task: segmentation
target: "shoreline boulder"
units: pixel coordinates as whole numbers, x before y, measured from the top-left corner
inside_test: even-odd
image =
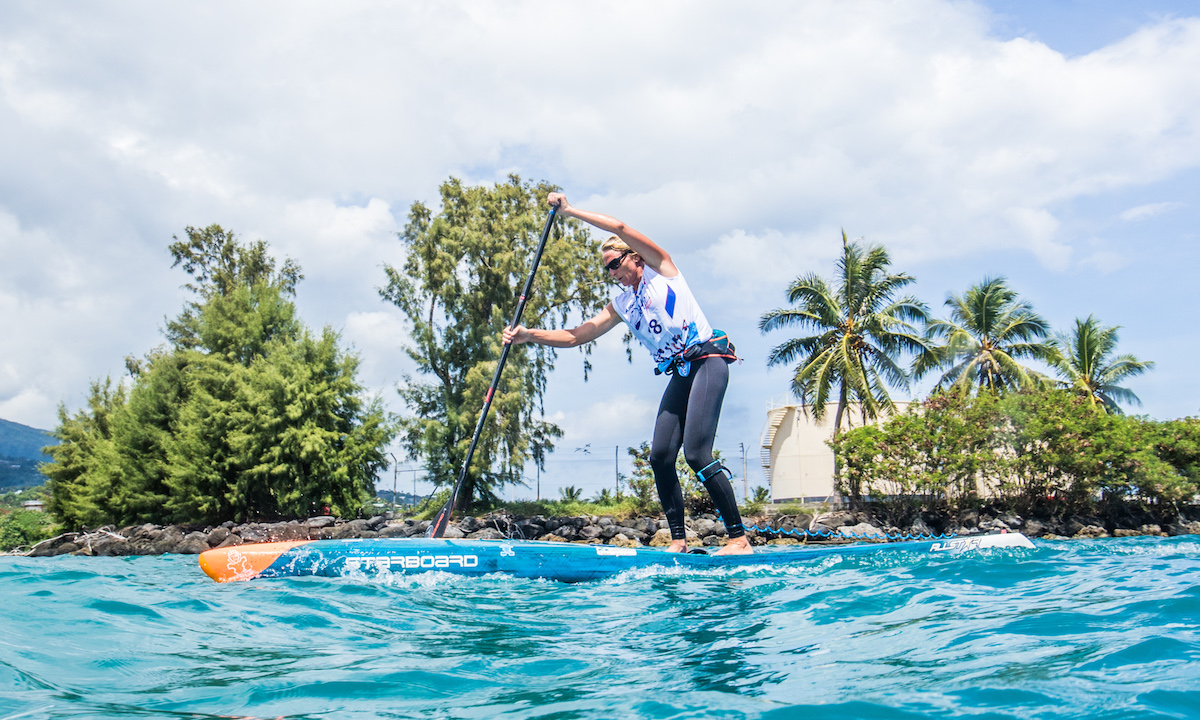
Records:
[[[882,542],[1019,531],[1030,537],[1092,539],[1116,537],[1200,535],[1200,515],[1190,507],[1169,519],[1156,519],[1143,510],[1108,515],[1109,521],[1090,516],[1023,518],[1012,511],[966,509],[953,516],[926,512],[906,525],[894,525],[866,512],[843,510],[819,513],[746,518],[747,537],[753,545],[835,544],[856,541]],[[213,527],[142,524],[116,529],[111,526],[62,534],[37,544],[25,553],[33,558],[58,555],[103,556],[198,554],[208,549],[254,543],[329,539],[422,537],[430,525],[430,521],[384,515],[344,520],[326,514],[298,521],[226,523]],[[449,523],[443,536],[448,539],[502,540],[507,539],[594,544],[603,543],[625,547],[666,547],[671,541],[665,518],[644,516],[622,519],[608,515],[598,516],[518,517],[502,511],[480,517],[464,516]],[[717,515],[703,514],[685,520],[689,546],[719,547],[728,541],[726,528]]]

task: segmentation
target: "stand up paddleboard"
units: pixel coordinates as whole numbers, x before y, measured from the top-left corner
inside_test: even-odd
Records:
[[[706,569],[746,566],[769,566],[805,563],[831,556],[848,556],[900,552],[957,555],[970,550],[993,548],[1034,548],[1022,533],[1006,533],[939,540],[809,547],[794,549],[763,548],[751,555],[722,555],[669,553],[656,549],[515,540],[467,540],[419,538],[298,541],[242,545],[208,550],[200,555],[199,564],[206,574],[218,582],[297,576],[338,576],[441,572],[470,576],[502,574],[520,578],[539,578],[567,582],[580,582],[606,578],[631,569],[654,567]]]

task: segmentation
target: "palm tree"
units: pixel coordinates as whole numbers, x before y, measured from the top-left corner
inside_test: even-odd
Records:
[[[1098,405],[1111,413],[1124,414],[1117,402],[1125,402],[1140,406],[1142,401],[1133,392],[1116,384],[1127,378],[1139,375],[1155,366],[1153,361],[1139,361],[1134,355],[1113,356],[1118,337],[1119,326],[1102,327],[1097,319],[1090,315],[1086,320],[1075,319],[1076,325],[1070,334],[1059,334],[1053,343],[1058,353],[1051,364],[1057,370],[1065,385],[1077,391],[1089,399],[1094,406]]]
[[[1017,360],[1034,359],[1049,363],[1055,355],[1054,347],[1041,340],[1049,335],[1049,324],[1008,286],[1004,277],[987,278],[961,295],[949,295],[945,304],[951,308],[949,320],[932,320],[927,324],[925,336],[930,350],[918,356],[912,369],[918,379],[934,369],[947,368],[937,383],[937,388],[968,389],[973,385],[981,389],[1002,390],[1034,386],[1046,382],[1045,376],[1020,364]]]
[[[862,246],[858,241],[851,243],[842,230],[843,254],[838,263],[834,287],[815,274],[800,276],[789,285],[787,298],[792,307],[773,309],[761,317],[759,327],[762,332],[796,326],[818,333],[788,340],[770,350],[769,367],[797,361],[791,389],[807,405],[810,399],[814,417],[821,420],[832,391],[836,389],[838,402],[834,422],[834,436],[841,432],[843,411],[849,402],[859,402],[865,420],[877,418],[880,409],[896,410],[887,389],[888,385],[908,388],[908,373],[896,362],[901,353],[926,351],[926,347],[914,323],[928,321],[928,308],[912,296],[893,299],[899,289],[914,281],[907,274],[887,274],[890,258],[881,245]]]

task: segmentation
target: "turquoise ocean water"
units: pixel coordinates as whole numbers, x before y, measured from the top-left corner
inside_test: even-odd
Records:
[[[699,573],[641,572],[606,581],[574,585],[496,577],[471,579],[448,576],[276,580],[218,585],[204,577],[192,556],[117,558],[0,558],[0,718],[198,718],[221,717],[366,718],[1200,718],[1200,536],[1035,542],[1036,550],[980,550],[957,559],[911,554],[824,560],[810,566]]]

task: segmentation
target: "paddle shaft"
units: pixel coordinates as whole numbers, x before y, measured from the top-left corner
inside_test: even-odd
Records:
[[[458,478],[448,501],[426,531],[425,538],[441,538],[445,531],[468,473],[469,466],[481,436],[482,431],[511,348],[511,343],[505,343],[496,367],[493,379],[485,397],[484,404]],[[530,270],[509,327],[518,326],[531,292],[533,281],[555,219],[557,207],[552,207],[548,214]]]

